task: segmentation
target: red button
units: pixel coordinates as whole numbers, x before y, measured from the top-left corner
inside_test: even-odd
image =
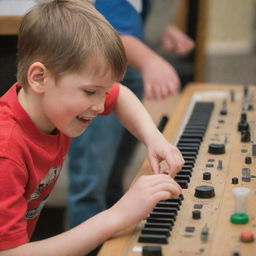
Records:
[[[240,240],[243,242],[253,242],[254,241],[254,237],[253,233],[249,232],[242,232],[240,236]]]

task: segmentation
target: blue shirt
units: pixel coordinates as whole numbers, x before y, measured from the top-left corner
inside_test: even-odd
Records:
[[[139,39],[143,39],[143,20],[142,16],[128,1],[124,0],[96,0],[95,2],[95,6],[98,11],[105,16],[105,17],[110,23],[118,32],[119,34],[124,35],[131,35]]]

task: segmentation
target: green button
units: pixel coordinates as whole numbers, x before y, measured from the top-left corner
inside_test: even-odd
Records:
[[[235,213],[230,216],[230,221],[235,224],[244,224],[248,223],[249,219],[249,216],[245,213]]]

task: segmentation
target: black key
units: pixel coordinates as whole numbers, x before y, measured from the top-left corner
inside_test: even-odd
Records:
[[[185,180],[175,179],[175,181],[179,184],[181,188],[186,189],[188,188],[188,182]]]
[[[178,146],[178,148],[180,151],[187,152],[195,152],[197,155],[198,151],[198,148],[194,147]]]
[[[151,212],[149,216],[149,217],[158,218],[165,218],[170,219],[168,218],[176,220],[176,213],[170,212],[171,213],[161,212]]]
[[[184,130],[186,132],[205,132],[206,130],[205,126],[186,126]]]
[[[198,155],[194,152],[187,152],[181,151],[182,156],[184,157],[191,156],[195,157]]]
[[[177,174],[174,179],[177,180],[175,179],[180,180],[184,180],[190,182],[190,176],[188,175]]]
[[[185,163],[187,161],[191,161],[195,162],[196,160],[196,156],[185,156],[184,158],[183,156]]]
[[[201,141],[200,139],[190,138],[180,138],[178,142],[179,143],[195,143],[199,145],[200,145]]]
[[[144,227],[147,228],[166,228],[170,230],[172,230],[172,227],[170,223],[145,223]]]
[[[186,133],[182,134],[181,139],[181,140],[184,139],[188,139],[193,140],[191,139],[196,139],[200,140],[200,143],[202,141],[203,137],[202,135],[193,134],[189,134]]]
[[[190,166],[194,167],[195,163],[193,160],[187,160],[184,165],[192,165]]]
[[[177,214],[177,210],[179,209],[172,207],[161,207],[157,206],[155,207],[154,207],[152,212],[162,212],[169,213],[173,213]]]
[[[187,169],[183,169],[179,171],[178,174],[185,175],[189,175],[191,178],[192,174],[192,170]]]
[[[170,236],[170,230],[166,228],[143,228],[141,231],[142,234],[153,234],[151,235],[155,234],[160,235]]]
[[[143,243],[149,243],[162,244],[166,244],[168,243],[168,239],[166,235],[157,235],[153,234],[155,235],[147,234],[141,234],[138,240],[138,242]]]
[[[200,147],[200,145],[196,143],[179,143],[178,142],[177,147],[183,147],[181,146],[188,147],[195,147],[199,149]]]
[[[173,218],[162,218],[152,217],[148,217],[146,220],[147,223],[169,223],[170,225],[174,225],[175,219]]]
[[[174,198],[166,200],[168,202],[175,202],[179,203],[180,206],[182,204],[182,200],[179,196],[178,198]]]
[[[179,211],[180,207],[180,204],[177,202],[176,202],[161,201],[157,203],[156,207],[173,207],[178,209]]]

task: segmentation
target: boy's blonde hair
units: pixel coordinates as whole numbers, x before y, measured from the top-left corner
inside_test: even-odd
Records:
[[[57,79],[62,75],[68,72],[78,72],[84,67],[88,68],[88,72],[94,72],[95,76],[99,72],[111,70],[113,80],[121,80],[126,70],[126,61],[125,52],[122,43],[118,34],[106,20],[92,5],[88,0],[45,0],[35,5],[23,18],[20,28],[18,46],[18,67],[17,78],[24,88],[28,85],[27,75],[28,69],[32,63],[38,61],[43,63],[46,67]]]

